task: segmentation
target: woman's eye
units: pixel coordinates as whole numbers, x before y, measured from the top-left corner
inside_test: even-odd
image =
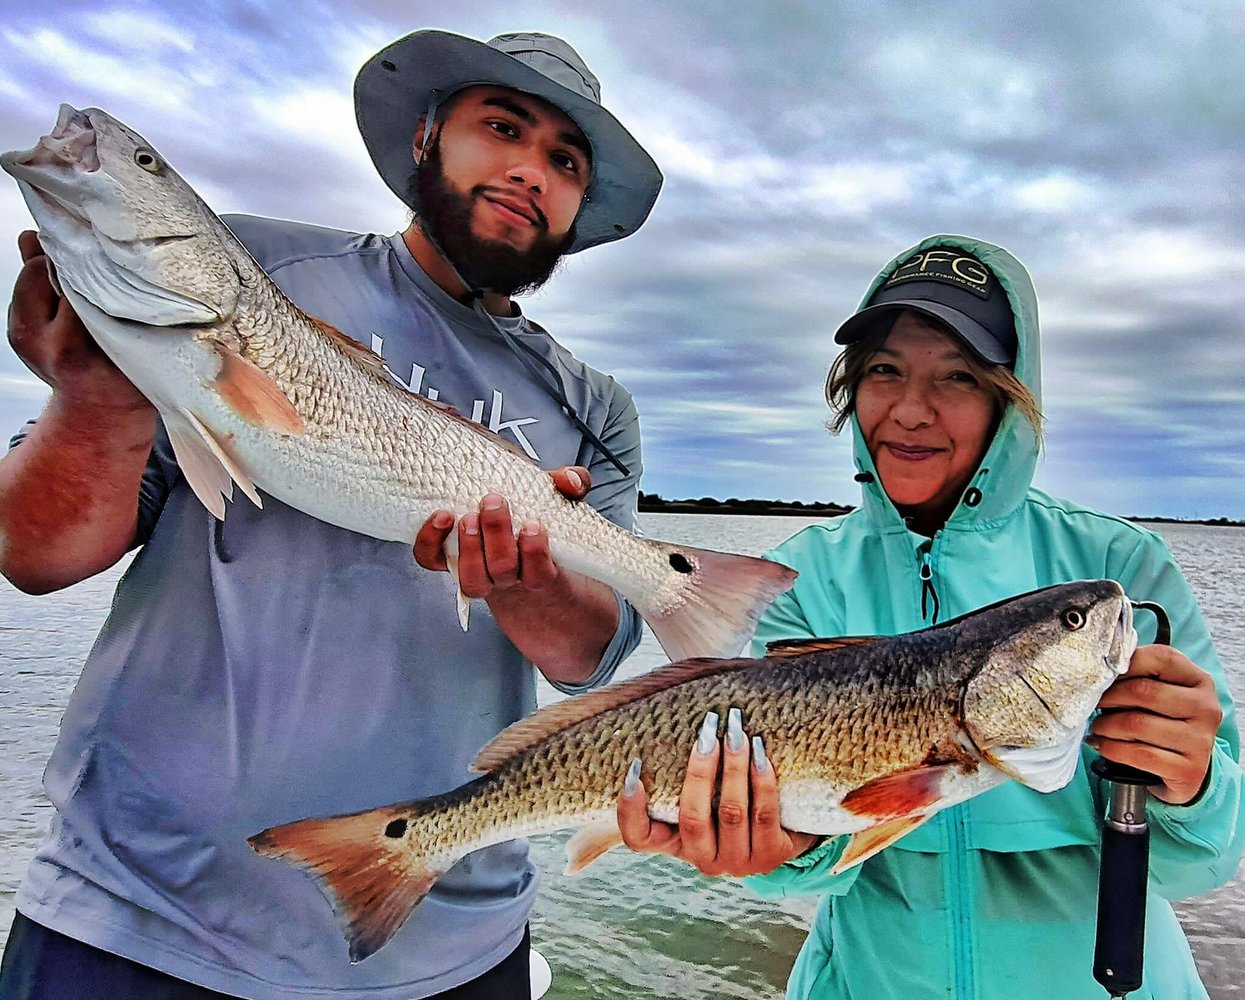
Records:
[[[972,373],[964,371],[958,371],[952,373],[948,376],[949,380],[968,385],[978,385],[978,379]]]
[[[886,362],[876,362],[869,365],[867,369],[868,374],[890,375],[897,374],[897,368],[892,363]]]

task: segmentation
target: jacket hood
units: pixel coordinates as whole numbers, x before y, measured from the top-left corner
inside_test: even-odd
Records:
[[[1041,443],[1026,417],[1009,403],[984,458],[946,524],[946,530],[979,530],[1005,520],[1018,508],[1032,483]],[[915,254],[935,246],[953,246],[971,252],[992,270],[1007,294],[1015,320],[1018,344],[1014,374],[1029,388],[1040,407],[1041,403],[1040,357],[1037,300],[1032,282],[1024,266],[1005,249],[987,242],[957,235],[937,234],[928,237],[895,257],[878,273],[861,300],[858,311],[899,266]],[[882,488],[854,413],[851,419],[855,463],[863,485],[862,509],[873,519],[883,525],[903,526],[902,518]]]

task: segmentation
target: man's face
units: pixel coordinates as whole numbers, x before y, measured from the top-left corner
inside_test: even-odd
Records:
[[[413,181],[418,191],[423,226],[469,284],[507,295],[536,288],[548,278],[561,255],[574,240],[573,223],[591,178],[591,162],[587,140],[567,115],[540,99],[505,88],[476,85],[457,94],[434,130],[432,145],[418,167]]]

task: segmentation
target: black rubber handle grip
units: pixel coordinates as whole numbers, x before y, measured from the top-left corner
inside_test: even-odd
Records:
[[[1149,829],[1135,833],[1126,833],[1106,824],[1103,829],[1097,916],[1098,925],[1093,968],[1094,978],[1114,996],[1122,996],[1141,987],[1143,959],[1149,848]]]

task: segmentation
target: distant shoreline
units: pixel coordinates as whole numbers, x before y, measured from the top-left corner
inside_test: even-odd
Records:
[[[641,491],[639,495],[638,509],[642,512],[779,516],[834,517],[850,512],[855,507],[829,502],[811,502],[729,498],[721,501],[711,497],[695,499],[668,499]],[[1126,516],[1126,520],[1137,522],[1187,524],[1226,527],[1245,527],[1245,521],[1222,517],[1206,519],[1190,519],[1159,516]]]

